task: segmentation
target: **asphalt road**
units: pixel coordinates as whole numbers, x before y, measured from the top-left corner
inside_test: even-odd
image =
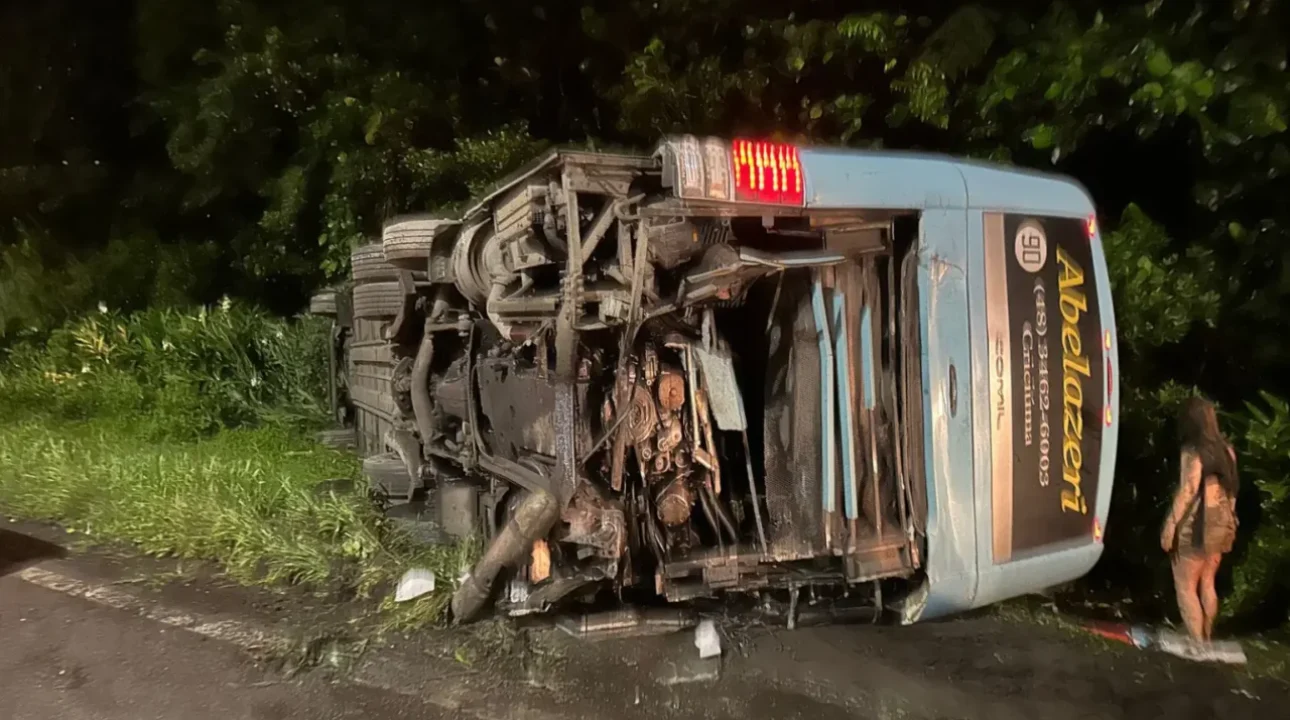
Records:
[[[157,608],[263,627],[276,636],[309,636],[350,625],[335,602],[294,591],[273,593],[237,588],[186,569],[185,580],[156,585],[139,580],[167,573],[164,562],[130,556],[70,553],[33,535],[65,542],[54,530],[34,529],[29,535],[0,529],[0,720],[144,719],[419,718],[560,720],[722,718],[757,720],[860,718],[1023,720],[1094,718],[1268,718],[1284,716],[1290,697],[1288,683],[1227,667],[1205,666],[1073,636],[1068,632],[988,614],[909,627],[727,628],[724,655],[719,663],[699,663],[689,633],[599,642],[576,641],[550,629],[492,638],[486,629],[436,630],[371,643],[349,675],[316,669],[291,677],[236,646],[158,621]],[[36,586],[19,575],[63,573],[101,591],[125,587],[141,604],[131,610],[97,602]]]
[[[37,587],[11,576],[0,579],[0,633],[6,649],[0,653],[0,717],[15,720],[240,719],[257,720],[432,717],[427,708],[415,700],[348,685],[330,684],[318,676],[291,682],[257,665],[238,649],[120,611]]]
[[[335,682],[315,673],[293,681],[263,666],[241,650],[128,612],[36,586],[17,577],[22,569],[62,556],[63,549],[23,534],[0,529],[0,634],[4,648],[0,653],[0,717],[9,720],[119,720],[168,719],[257,720],[373,718],[396,720],[438,716],[415,699]]]

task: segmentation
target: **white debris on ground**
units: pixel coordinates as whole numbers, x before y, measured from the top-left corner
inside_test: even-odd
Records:
[[[719,635],[713,621],[708,618],[699,623],[696,629],[694,644],[699,651],[700,658],[709,658],[719,656],[722,651]]]
[[[398,582],[394,598],[396,602],[405,602],[429,593],[435,590],[436,578],[434,572],[430,570],[418,568],[414,568],[405,572]]]
[[[1181,633],[1161,630],[1156,637],[1156,645],[1160,650],[1184,659],[1201,662],[1211,662],[1242,665],[1248,661],[1240,643],[1235,641],[1215,641],[1207,643],[1197,643]]]

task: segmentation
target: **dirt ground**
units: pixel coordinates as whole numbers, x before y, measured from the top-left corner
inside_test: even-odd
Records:
[[[543,623],[526,629],[500,622],[398,635],[382,633],[371,603],[341,603],[297,591],[273,592],[231,586],[205,567],[95,551],[62,550],[69,538],[47,528],[10,524],[9,528],[53,545],[27,544],[27,558],[1,563],[0,623],[14,647],[0,681],[2,697],[27,697],[34,707],[60,708],[67,692],[56,673],[40,688],[20,678],[50,673],[21,658],[40,658],[50,668],[71,667],[87,637],[117,638],[111,653],[78,665],[77,688],[99,688],[97,697],[131,696],[176,711],[156,717],[240,717],[224,698],[228,684],[271,698],[274,717],[660,718],[947,718],[1213,718],[1278,718],[1290,704],[1290,679],[1244,669],[1196,664],[1103,641],[1019,612],[995,612],[908,627],[841,626],[797,629],[722,625],[724,653],[720,660],[700,661],[690,633],[598,641],[577,640]],[[57,601],[43,616],[29,609],[41,601],[12,574],[31,563],[138,594],[150,602],[221,618],[245,619],[291,640],[291,649],[253,660],[217,643],[145,633],[138,618]],[[208,715],[183,705],[181,699],[216,698],[199,706],[232,708]],[[79,717],[117,717],[89,706]],[[420,699],[424,711],[410,710],[407,701]],[[11,534],[0,538],[12,550]]]

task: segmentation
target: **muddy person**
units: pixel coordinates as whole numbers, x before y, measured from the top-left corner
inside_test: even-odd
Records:
[[[1170,555],[1179,610],[1187,631],[1194,641],[1205,643],[1210,640],[1219,608],[1215,579],[1224,554],[1231,551],[1237,528],[1235,504],[1238,486],[1235,452],[1220,431],[1214,406],[1203,398],[1192,398],[1184,404],[1179,419],[1179,433],[1181,449],[1179,484],[1161,536],[1161,547]]]

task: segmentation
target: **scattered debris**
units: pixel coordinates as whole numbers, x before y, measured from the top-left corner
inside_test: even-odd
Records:
[[[720,638],[713,620],[706,619],[700,622],[696,630],[694,643],[699,652],[699,658],[710,658],[720,656],[722,652]]]
[[[720,677],[721,657],[707,658],[697,658],[691,657],[678,661],[665,663],[656,677],[657,681],[666,686],[672,686],[697,682],[714,681]]]
[[[563,617],[557,621],[557,627],[572,636],[585,639],[647,635],[669,633],[695,626],[696,619],[691,613],[676,609],[644,609],[633,607],[619,610]]]
[[[1212,641],[1208,643],[1198,643],[1183,634],[1162,630],[1157,633],[1154,644],[1162,651],[1185,659],[1200,662],[1213,662],[1242,665],[1247,662],[1245,654],[1239,642],[1233,641]]]
[[[1246,689],[1242,688],[1231,688],[1231,693],[1256,701],[1260,699],[1258,696]]]
[[[396,602],[405,602],[435,591],[436,577],[433,571],[419,568],[414,568],[405,572],[398,582],[394,598]]]
[[[1105,639],[1135,646],[1142,649],[1148,640],[1151,631],[1147,628],[1140,626],[1130,626],[1124,623],[1092,621],[1085,624],[1084,629]]]
[[[1145,626],[1120,623],[1092,622],[1084,626],[1086,630],[1103,638],[1131,645],[1139,649],[1156,649],[1189,660],[1200,662],[1217,662],[1231,664],[1246,664],[1246,656],[1239,642],[1233,641],[1215,641],[1208,643],[1198,643],[1184,634],[1169,630],[1158,630]]]

